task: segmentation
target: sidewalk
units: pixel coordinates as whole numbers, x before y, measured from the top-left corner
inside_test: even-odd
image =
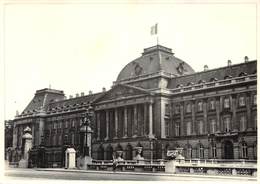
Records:
[[[159,176],[178,177],[188,177],[205,178],[214,179],[212,178],[219,179],[223,179],[242,180],[246,180],[257,181],[257,177],[250,176],[252,177],[246,176],[234,176],[216,175],[208,175],[190,174],[181,174],[165,173],[147,172],[127,172],[117,171],[115,172],[111,171],[107,171],[85,170],[73,169],[55,168],[37,168],[34,170],[39,171],[47,171],[66,172],[71,172],[86,173],[90,173],[109,174],[120,174],[139,175],[145,175],[152,176],[150,175]]]

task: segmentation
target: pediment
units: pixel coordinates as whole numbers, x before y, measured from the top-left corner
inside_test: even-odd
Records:
[[[103,96],[96,100],[96,102],[100,102],[105,101],[114,100],[128,97],[140,95],[149,95],[150,93],[151,92],[147,91],[144,89],[133,86],[127,85],[119,84],[115,86],[111,89],[112,90],[107,91]]]

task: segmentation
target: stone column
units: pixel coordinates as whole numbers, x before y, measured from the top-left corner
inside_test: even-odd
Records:
[[[13,142],[12,147],[15,148],[17,147],[17,139],[18,129],[15,123],[14,122],[13,135]]]
[[[42,144],[42,140],[43,141],[45,140],[41,138],[44,136],[44,120],[45,119],[41,118],[39,120],[39,141],[38,145]]]
[[[149,105],[149,138],[154,138],[153,129],[153,105],[151,102]]]
[[[36,144],[35,139],[36,141],[34,132],[35,130],[35,124],[33,122],[32,127],[32,145],[34,146]]]
[[[109,111],[108,110],[104,111],[106,112],[106,135],[105,140],[108,140],[109,138]]]
[[[161,138],[166,138],[165,131],[165,118],[164,120],[165,112],[165,102],[164,104],[162,99],[161,101]]]
[[[232,117],[233,115],[232,120],[232,124],[231,128],[233,129],[230,129],[237,132],[239,128],[238,122],[236,116],[237,102],[236,104],[237,99],[237,95],[232,95],[232,107],[231,105],[232,109],[232,115],[233,113]]]
[[[100,140],[100,113],[98,110],[96,114],[97,115],[96,120],[97,118],[97,140]]]
[[[133,131],[133,137],[137,137],[137,105],[134,105],[134,118]]]
[[[114,138],[115,140],[118,136],[118,110],[116,107],[114,111],[115,111],[115,133]]]
[[[123,138],[126,138],[127,136],[127,106],[125,106],[124,109],[124,134]]]
[[[143,135],[147,135],[147,132],[150,131],[146,129],[147,127],[147,104],[146,103],[142,104],[144,105],[144,119],[143,117],[144,121],[143,122],[144,126],[143,124],[144,130],[143,131]]]

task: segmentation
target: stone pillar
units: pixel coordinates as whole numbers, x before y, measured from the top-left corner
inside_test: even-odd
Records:
[[[124,134],[123,138],[126,138],[127,136],[127,120],[128,122],[127,117],[127,106],[125,106],[124,109]]]
[[[38,145],[41,145],[43,143],[41,142],[45,140],[41,138],[44,136],[44,120],[45,119],[41,118],[39,120],[39,141]]]
[[[166,138],[165,131],[165,118],[164,120],[165,112],[165,102],[164,104],[162,99],[161,101],[161,138]]]
[[[153,138],[154,137],[153,130],[153,105],[151,102],[149,105],[149,138]]]
[[[191,111],[192,115],[192,125],[191,130],[192,128],[191,133],[192,135],[196,135],[197,133],[197,129],[196,124],[195,120],[196,122],[195,117],[195,101],[193,100],[192,99],[191,104],[192,110],[191,108],[192,112]]]
[[[104,111],[106,112],[106,135],[105,140],[108,140],[109,138],[109,111],[108,110]]]
[[[137,137],[137,105],[134,105],[134,118],[133,131],[133,137]]]
[[[237,95],[232,95],[232,125],[231,127],[233,131],[237,132],[239,128],[239,126],[236,116],[237,102],[236,104],[237,99]]]
[[[97,118],[96,116],[97,124],[97,140],[100,140],[100,113],[98,110],[96,113]]]
[[[147,104],[146,103],[142,104],[144,105],[144,111],[143,124],[144,124],[143,127],[144,127],[143,134],[144,135],[146,136],[148,131],[150,130],[148,129],[147,131]]]
[[[115,111],[115,133],[114,138],[115,140],[118,136],[118,110],[116,107],[114,111]]]
[[[32,145],[34,146],[36,144],[35,139],[35,132],[34,134],[35,128],[35,124],[32,124]]]
[[[12,143],[13,146],[11,147],[16,148],[17,146],[17,139],[18,129],[15,123],[14,122],[13,135],[13,145]]]
[[[251,110],[251,104],[250,97],[250,93],[249,91],[246,95],[246,102],[247,116],[247,120],[246,122],[247,126],[247,130],[252,131],[254,126],[253,124],[254,122],[253,118],[250,116],[252,115]]]
[[[27,126],[24,130],[24,136],[23,134],[22,138],[24,141],[24,147],[22,151],[23,153],[23,157],[19,162],[19,167],[23,168],[27,168],[28,167],[29,155],[29,151],[32,147],[32,140],[31,129],[28,127]]]

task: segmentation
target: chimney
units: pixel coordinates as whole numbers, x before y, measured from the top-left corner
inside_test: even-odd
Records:
[[[81,96],[84,96],[84,92],[81,92]]]
[[[106,92],[106,88],[104,86],[102,89],[102,92]]]
[[[92,95],[93,94],[91,90],[89,91],[89,95]]]
[[[232,64],[231,60],[228,60],[228,66],[231,66]]]
[[[248,56],[245,56],[244,59],[245,62],[248,62],[249,60]]]
[[[207,71],[208,69],[208,65],[204,65],[204,71]]]
[[[80,94],[76,93],[76,97],[79,97],[79,95]]]
[[[16,116],[19,116],[19,112],[20,111],[16,110]]]
[[[74,97],[71,95],[69,95],[69,99],[72,99]]]

